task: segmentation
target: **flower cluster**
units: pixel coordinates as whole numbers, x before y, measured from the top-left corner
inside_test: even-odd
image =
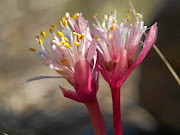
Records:
[[[131,9],[125,16],[124,20],[119,24],[117,24],[116,13],[116,11],[112,12],[109,16],[105,15],[104,18],[102,25],[100,23],[95,17],[97,24],[97,25],[93,24],[93,26],[94,34],[97,40],[99,51],[98,56],[99,56],[97,65],[102,74],[106,80],[108,82],[112,85],[116,87],[119,87],[126,79],[133,70],[136,67],[140,64],[145,57],[148,52],[155,42],[156,41],[157,33],[157,28],[156,23],[151,27],[147,37],[146,38],[144,42],[142,41],[142,37],[144,33],[147,29],[147,26],[144,26],[143,17],[140,13],[136,14],[137,21],[135,24],[131,24],[131,17],[130,19]],[[137,52],[141,46],[143,47],[137,59],[137,60],[134,61],[134,57]],[[106,24],[106,20],[107,22],[107,27]]]
[[[97,100],[96,95],[98,88],[98,72],[100,71],[104,78],[109,84],[111,88],[113,105],[113,113],[114,131],[115,135],[122,135],[120,108],[120,88],[123,83],[131,73],[143,60],[155,42],[157,37],[157,28],[156,23],[150,27],[147,35],[143,41],[142,38],[148,29],[147,26],[144,26],[143,16],[132,8],[137,21],[133,25],[131,22],[131,10],[127,13],[122,21],[118,24],[116,15],[116,11],[110,13],[110,15],[105,15],[102,24],[98,21],[95,13],[89,21],[84,19],[81,13],[77,13],[71,17],[68,12],[59,23],[62,28],[61,32],[55,25],[51,25],[50,32],[54,35],[54,39],[50,41],[47,40],[46,33],[42,30],[39,34],[44,38],[45,44],[39,36],[36,37],[36,41],[40,44],[42,51],[37,51],[33,48],[29,48],[29,50],[34,52],[37,57],[42,61],[44,65],[54,70],[64,78],[75,88],[75,92],[64,88],[60,86],[61,89],[65,97],[66,97],[85,104],[90,115],[94,130],[95,135],[106,135],[106,132],[103,120]],[[94,18],[98,24],[93,24],[93,32],[91,31],[90,26],[91,20]]]
[[[49,67],[49,68],[54,70],[62,76],[67,79],[70,84],[75,87],[76,93],[72,91],[64,89],[65,88],[60,87],[62,90],[65,96],[75,100],[79,102],[83,102],[94,99],[98,88],[98,72],[96,68],[95,69],[95,64],[97,59],[96,44],[97,46],[96,40],[92,37],[91,32],[89,27],[90,21],[85,20],[82,15],[82,13],[77,13],[71,17],[67,16],[62,18],[62,21],[58,21],[62,28],[62,32],[58,29],[57,29],[56,25],[51,25],[50,31],[54,36],[54,40],[49,42],[46,38],[46,33],[41,29],[40,35],[45,38],[45,44],[39,36],[36,37],[37,42],[41,45],[42,51],[37,51],[33,48],[29,49],[34,52],[39,59],[42,60],[44,65]],[[69,21],[70,27],[68,24]]]

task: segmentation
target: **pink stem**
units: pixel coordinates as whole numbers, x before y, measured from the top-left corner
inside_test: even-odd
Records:
[[[121,119],[120,104],[120,87],[115,87],[111,86],[110,85],[112,94],[113,110],[113,118],[114,130],[114,134],[117,135],[122,135],[122,128]]]
[[[95,101],[89,102],[85,102],[85,104],[88,110],[90,116],[94,131],[95,135],[107,135],[103,119],[100,109],[98,104],[97,99]]]

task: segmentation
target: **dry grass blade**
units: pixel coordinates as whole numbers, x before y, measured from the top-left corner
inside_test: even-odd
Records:
[[[179,85],[180,85],[180,79],[172,67],[164,56],[155,44],[154,43],[153,47],[157,53],[163,61],[173,76]],[[145,37],[147,34],[148,33],[144,33]]]
[[[5,132],[0,131],[0,133],[4,135],[9,135],[5,133],[3,133]]]
[[[164,56],[155,44],[154,43],[153,47],[163,61],[168,68],[171,73],[174,77],[180,86],[180,80],[178,76],[172,67]]]

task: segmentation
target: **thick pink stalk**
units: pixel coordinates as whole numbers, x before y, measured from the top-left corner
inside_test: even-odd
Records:
[[[121,119],[120,104],[120,87],[115,87],[111,86],[110,85],[112,94],[113,110],[113,117],[114,131],[114,135],[122,135],[122,130]]]
[[[95,101],[89,102],[85,102],[85,104],[88,110],[90,116],[94,131],[95,135],[107,135],[103,119],[98,103],[97,98]]]

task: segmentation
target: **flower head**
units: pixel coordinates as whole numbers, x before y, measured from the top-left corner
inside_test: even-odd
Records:
[[[96,60],[97,56],[96,47],[96,40],[92,38],[91,33],[89,26],[90,21],[85,20],[82,15],[82,13],[77,13],[71,17],[69,17],[69,13],[66,13],[66,17],[63,17],[59,23],[62,28],[61,32],[55,25],[51,25],[50,31],[54,36],[54,40],[49,42],[46,37],[46,33],[42,30],[39,34],[46,40],[44,44],[42,40],[38,35],[35,40],[40,44],[42,51],[37,51],[33,48],[28,49],[34,52],[38,58],[42,61],[44,65],[54,70],[58,73],[63,77],[67,79],[70,84],[75,88],[76,92],[70,91],[60,87],[63,92],[64,96],[75,100],[80,102],[84,102],[87,100],[92,100],[95,98],[98,87],[98,72],[95,67]]]
[[[97,24],[97,25],[93,24],[94,35],[95,35],[98,45],[98,57],[97,64],[99,69],[106,80],[107,81],[113,86],[117,87],[121,86],[124,81],[126,80],[129,75],[143,60],[154,43],[155,43],[157,35],[157,28],[156,23],[152,26],[151,27],[146,37],[144,42],[142,41],[142,37],[146,30],[147,30],[147,26],[144,26],[143,15],[139,14],[141,13],[136,13],[134,9],[133,10],[133,11],[137,20],[138,21],[134,24],[131,23],[131,10],[128,11],[123,20],[120,24],[117,24],[116,13],[116,11],[112,12],[109,16],[105,15],[104,19],[102,24],[98,21],[96,17],[95,17]],[[141,47],[143,47],[139,54],[137,59],[135,60],[135,56],[137,52]]]

